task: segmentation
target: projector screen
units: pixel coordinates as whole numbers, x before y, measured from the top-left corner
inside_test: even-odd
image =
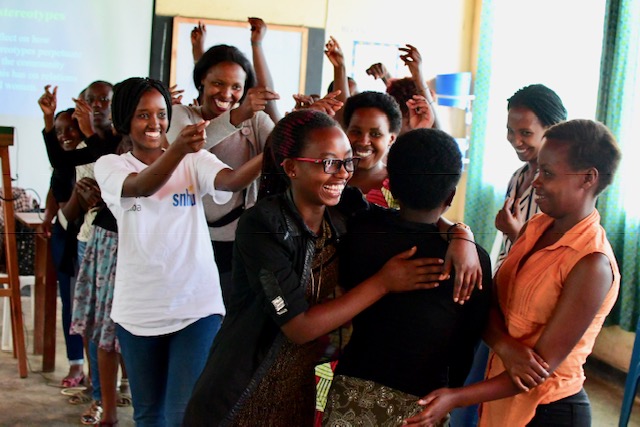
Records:
[[[40,199],[40,205],[44,206],[51,171],[41,134],[44,122],[37,101],[47,84],[58,87],[58,111],[74,107],[73,99],[93,80],[104,80],[115,83],[131,76],[148,76],[154,4],[153,0],[58,0],[54,2],[38,0],[4,0],[0,8],[0,126],[15,127],[14,146],[10,149],[11,171],[15,186],[32,189],[29,194]]]

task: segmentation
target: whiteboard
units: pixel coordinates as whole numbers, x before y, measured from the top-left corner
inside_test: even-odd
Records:
[[[220,44],[225,44],[237,47],[252,62],[252,53],[250,41],[250,27],[248,22],[228,21],[178,17],[174,17],[173,22],[172,51],[171,56],[170,85],[178,84],[178,88],[185,90],[183,99],[183,103],[188,104],[199,95],[193,81],[193,69],[194,65],[190,35],[193,28],[201,21],[206,27],[205,51],[212,46]],[[307,58],[308,28],[267,24],[267,32],[262,43],[266,58],[274,83],[274,90],[281,96],[277,104],[281,114],[291,110],[295,104],[292,95],[300,93],[304,94]]]

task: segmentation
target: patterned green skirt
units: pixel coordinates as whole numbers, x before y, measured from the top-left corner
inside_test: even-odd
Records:
[[[417,403],[419,397],[393,389],[371,381],[341,375],[337,375],[334,379],[329,393],[322,423],[322,427],[392,427],[401,426],[404,419],[414,416],[424,408]],[[446,427],[450,424],[448,415],[438,426]]]

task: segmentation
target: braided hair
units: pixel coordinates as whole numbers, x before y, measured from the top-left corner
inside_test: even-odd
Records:
[[[54,117],[54,120],[56,120],[61,114],[66,113],[70,114],[71,116],[75,112],[75,108],[68,108],[68,109],[57,112]],[[74,118],[73,120],[77,125],[77,119]]]
[[[374,108],[383,112],[387,117],[389,124],[389,128],[390,132],[397,135],[402,127],[402,114],[398,103],[391,95],[384,93],[372,91],[364,91],[348,98],[344,107],[344,111],[343,115],[345,127],[349,126],[352,117],[356,110],[363,108]]]
[[[520,89],[511,96],[508,101],[507,110],[518,107],[525,107],[533,112],[544,127],[547,128],[558,123],[565,121],[567,118],[567,111],[558,95],[552,90],[541,84],[533,84]]]
[[[75,108],[68,108],[68,109],[57,112],[54,117],[54,122],[63,114],[69,114],[69,115],[71,119],[82,139],[82,140],[86,139],[86,136],[82,133],[78,120],[73,115],[75,112]]]
[[[244,92],[239,102],[243,101],[248,90],[256,85],[256,79],[253,67],[245,55],[237,47],[221,44],[209,48],[202,56],[194,66],[193,75],[194,86],[202,93],[202,81],[205,77],[210,69],[220,63],[227,62],[237,63],[246,73],[246,77],[244,87]]]
[[[284,192],[289,187],[289,180],[281,165],[284,160],[288,158],[299,157],[309,140],[309,135],[313,130],[335,127],[340,127],[338,122],[325,113],[313,110],[303,109],[288,114],[276,124],[268,138],[265,147],[263,165],[258,199],[271,195]]]
[[[132,118],[142,96],[145,92],[156,89],[164,98],[166,103],[168,123],[171,123],[172,106],[171,95],[164,83],[156,79],[148,78],[132,77],[121,82],[115,85],[112,101],[112,118],[113,124],[117,132],[122,135],[128,135],[130,132]]]

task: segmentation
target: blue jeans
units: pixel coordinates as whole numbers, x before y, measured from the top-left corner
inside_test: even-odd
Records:
[[[177,332],[159,336],[135,336],[116,323],[116,331],[129,378],[134,410],[134,420],[137,427],[158,426],[178,427],[182,425],[185,410],[195,384],[205,366],[213,340],[220,327],[222,315],[211,315],[196,322]]]
[[[469,373],[465,381],[464,385],[470,385],[484,380],[487,363],[490,349],[482,340],[476,349],[472,365]],[[470,406],[453,409],[451,412],[450,427],[475,427],[478,422],[478,415],[479,405],[472,405]]]
[[[79,335],[70,335],[70,329],[72,310],[72,295],[75,284],[74,277],[63,271],[57,267],[57,278],[62,308],[62,326],[65,339],[68,360],[79,362],[83,361],[83,338]],[[56,267],[60,266],[63,262],[63,258],[65,255],[65,248],[67,237],[67,231],[63,229],[61,225],[55,223],[52,230],[52,235],[50,241],[51,253]]]

